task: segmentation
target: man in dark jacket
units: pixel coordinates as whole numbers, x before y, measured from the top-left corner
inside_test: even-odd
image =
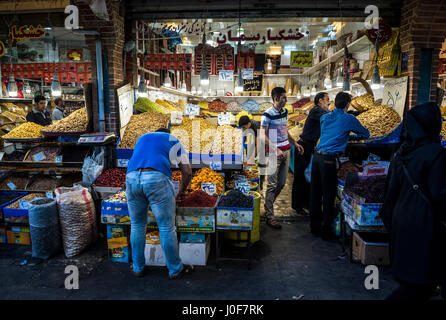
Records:
[[[49,113],[46,109],[45,111],[46,103],[46,98],[40,95],[36,95],[34,99],[35,105],[31,111],[27,114],[26,119],[29,122],[33,122],[42,126],[46,126],[52,123],[52,121]]]
[[[380,215],[391,236],[390,250],[393,274],[401,286],[388,297],[389,300],[399,300],[428,299],[436,286],[445,280],[446,268],[446,230],[443,223],[446,219],[446,150],[441,146],[439,138],[442,120],[439,108],[433,101],[417,105],[407,113],[406,122],[406,129],[402,136],[403,143],[397,152],[390,166],[385,191],[386,197]]]
[[[303,131],[298,142],[304,149],[304,154],[300,155],[297,149],[295,150],[294,161],[294,177],[292,191],[292,207],[298,214],[305,215],[308,213],[303,208],[309,206],[310,191],[310,187],[305,178],[304,173],[305,170],[309,164],[315,147],[320,137],[320,120],[321,116],[329,112],[328,110],[330,102],[328,94],[324,92],[320,92],[315,96],[314,101],[315,106],[310,111],[306,120]]]

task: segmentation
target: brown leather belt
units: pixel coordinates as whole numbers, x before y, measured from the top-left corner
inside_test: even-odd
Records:
[[[141,170],[142,172],[149,171],[157,171],[157,170],[150,168],[141,168],[137,170]]]

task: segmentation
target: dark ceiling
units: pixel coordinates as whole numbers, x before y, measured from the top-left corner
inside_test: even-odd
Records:
[[[295,0],[291,1],[281,0],[270,1],[266,0],[259,0],[249,1],[245,0],[241,2],[241,17],[253,18],[316,17],[367,17],[364,11],[367,5],[375,5],[378,7],[380,16],[386,18],[399,19],[402,0],[377,1],[371,0],[305,0],[301,1]],[[177,0],[125,0],[126,19],[144,19],[148,20],[163,19],[204,18],[233,18],[238,17],[239,11],[239,0],[227,0],[223,1],[209,0],[189,0],[185,1]]]

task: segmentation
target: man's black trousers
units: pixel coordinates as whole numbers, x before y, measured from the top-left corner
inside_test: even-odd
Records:
[[[310,212],[311,222],[310,224],[312,233],[317,233],[321,232],[325,234],[329,234],[335,217],[335,199],[337,191],[337,156],[333,155],[322,155],[314,152],[311,173],[311,183]],[[323,211],[321,210],[321,206],[323,207]]]
[[[295,149],[294,158],[294,177],[292,189],[292,208],[297,211],[305,207],[309,207],[310,191],[310,184],[306,181],[304,173],[310,162],[312,154],[314,150],[314,144],[305,142],[301,140],[298,143],[303,146],[304,150],[304,154],[300,155],[296,147]]]

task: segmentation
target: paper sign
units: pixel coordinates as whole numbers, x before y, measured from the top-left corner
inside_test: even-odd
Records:
[[[186,104],[185,108],[184,115],[194,116],[198,116],[200,113],[200,106],[198,105],[190,104]]]
[[[403,116],[407,94],[408,78],[407,76],[405,77],[398,78],[386,81],[383,93],[382,100],[382,104],[390,107],[397,111],[401,118],[403,118]]]
[[[366,176],[387,175],[389,167],[390,166],[382,165],[371,165],[364,167],[362,175],[365,176]]]
[[[36,162],[38,162],[46,159],[46,157],[43,152],[40,152],[32,156],[33,160]]]
[[[247,181],[246,176],[242,175],[235,175],[235,180],[238,181]]]
[[[129,159],[117,159],[117,167],[127,167],[128,165]]]
[[[0,161],[3,159],[4,153],[5,152],[0,152]]]
[[[55,162],[58,163],[62,163],[63,157],[64,156],[58,156],[55,158]]]
[[[171,124],[176,125],[180,125],[182,122],[183,113],[179,111],[172,111],[171,114]]]
[[[48,191],[50,192],[46,192],[46,197],[50,199],[53,199],[54,197],[52,191]]]
[[[220,162],[215,162],[211,161],[210,164],[210,169],[214,170],[215,171],[222,170],[222,163]]]
[[[341,164],[345,162],[349,161],[349,158],[347,157],[340,157],[339,160]]]
[[[242,79],[247,80],[252,80],[254,76],[254,73],[252,68],[247,68],[249,69],[241,69]]]
[[[248,181],[236,181],[235,184],[236,189],[237,189],[244,193],[244,194],[248,194],[250,191],[250,186]]]
[[[23,209],[28,210],[29,206],[29,204],[27,200],[22,200],[24,201],[19,201],[19,205],[20,209]]]
[[[214,183],[201,183],[201,189],[211,196],[215,194],[216,192],[216,184]]]
[[[230,123],[230,115],[226,113],[222,114],[219,114],[218,117],[218,125],[220,126],[225,125],[229,125]]]
[[[313,64],[313,52],[311,51],[291,51],[290,62],[290,67],[292,68],[307,67],[311,67]]]
[[[7,185],[11,190],[15,190],[16,188],[16,187],[14,183],[10,181],[10,183],[9,181]]]
[[[233,70],[219,70],[219,81],[233,81]]]

